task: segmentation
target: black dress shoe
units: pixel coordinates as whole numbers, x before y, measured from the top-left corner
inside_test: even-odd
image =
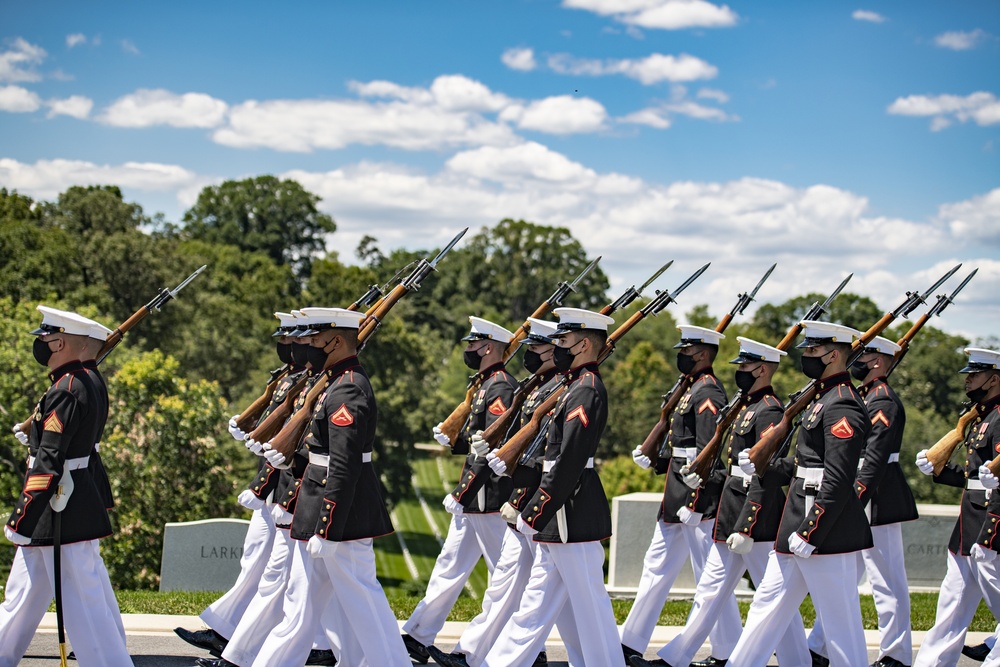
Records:
[[[195,664],[199,667],[238,667],[238,666],[222,658],[210,659],[212,658],[198,658]]]
[[[548,664],[547,659],[547,653],[543,650],[537,655],[535,660],[532,664],[532,667],[539,667],[544,666]]]
[[[710,657],[702,661],[696,661],[691,663],[689,667],[721,667],[727,664],[728,660],[723,660],[717,659],[713,657]]]
[[[641,655],[633,655],[628,658],[628,662],[631,667],[672,667],[662,659],[658,658],[652,661],[645,660]]]
[[[636,650],[624,644],[621,645],[622,649],[624,658],[627,664],[631,656],[642,656],[642,652]]]
[[[180,627],[173,629],[176,635],[193,646],[209,651],[215,657],[220,658],[228,640],[213,630],[209,629],[198,631],[190,631]]]
[[[873,663],[870,667],[909,667],[900,661],[888,656],[886,656]]]
[[[67,656],[67,660],[76,660],[75,652],[73,651],[71,651]]]
[[[439,665],[443,667],[470,667],[467,661],[466,654],[455,652],[448,654],[433,645],[426,647],[429,656]]]
[[[812,658],[812,667],[829,667],[830,663],[829,659],[811,650],[810,649],[810,653]]]
[[[328,649],[312,649],[305,663],[308,666],[325,666],[329,667],[337,665],[337,660],[332,651]]]
[[[427,647],[409,635],[403,633],[402,638],[406,649],[411,658],[419,664],[426,664],[430,656]]]
[[[987,644],[983,643],[975,646],[963,646],[962,650],[962,654],[971,659],[979,662],[983,662],[991,650]]]

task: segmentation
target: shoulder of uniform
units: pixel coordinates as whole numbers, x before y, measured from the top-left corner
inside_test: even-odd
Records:
[[[775,395],[771,394],[766,394],[763,398],[761,402],[767,407],[773,407],[782,408],[783,406],[781,402]]]

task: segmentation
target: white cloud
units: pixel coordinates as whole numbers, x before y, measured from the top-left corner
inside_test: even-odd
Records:
[[[525,106],[513,105],[501,112],[500,119],[515,122],[519,128],[560,135],[595,132],[604,128],[607,115],[605,108],[598,102],[589,98],[579,98],[567,95],[562,95],[534,101]]]
[[[33,164],[24,163],[8,158],[0,158],[0,181],[7,187],[37,198],[52,199],[70,186],[82,185],[113,184],[145,191],[172,192],[199,181],[196,174],[180,166],[154,163],[127,162],[121,165],[99,165],[88,161],[59,159],[38,161]]]
[[[653,54],[643,59],[610,59],[602,60],[577,58],[568,54],[556,54],[548,57],[548,65],[553,71],[563,74],[593,76],[622,75],[639,81],[645,85],[651,85],[665,81],[676,82],[683,82],[714,78],[718,73],[718,68],[696,57],[687,54],[675,55]]]
[[[856,20],[875,23],[882,23],[886,21],[886,17],[876,12],[868,10],[859,9],[852,12],[852,18]]]
[[[730,98],[728,94],[721,90],[708,88],[702,88],[697,93],[697,97],[700,99],[710,99],[723,104],[728,102]]]
[[[619,119],[619,122],[645,125],[661,129],[665,129],[671,126],[671,117],[679,115],[686,116],[694,119],[718,122],[737,122],[741,119],[736,114],[729,114],[719,108],[707,106],[694,101],[687,97],[687,89],[679,84],[672,87],[670,100],[627,115]],[[729,100],[724,92],[708,89],[699,92],[698,97],[717,100]],[[708,94],[701,94],[707,90]]]
[[[120,42],[122,50],[126,53],[133,55],[140,55],[140,51],[133,41],[129,39],[124,39]]]
[[[138,128],[159,125],[169,125],[175,127],[190,127],[209,128],[218,126],[224,121],[228,104],[205,94],[195,93],[176,94],[162,89],[140,89],[134,93],[121,97],[104,110],[98,118],[100,122],[113,126]]]
[[[41,104],[41,100],[37,94],[22,87],[13,85],[0,86],[0,111],[13,112],[32,112],[37,110]]]
[[[586,10],[605,16],[610,16],[625,24],[642,28],[674,30],[692,28],[704,28],[731,27],[738,22],[739,16],[726,5],[716,5],[704,0],[563,0],[563,7]]]
[[[504,65],[511,69],[522,71],[531,71],[535,69],[537,65],[534,56],[534,51],[530,48],[509,48],[502,54],[501,59]]]
[[[35,69],[36,65],[41,64],[47,56],[47,52],[39,46],[33,45],[19,37],[11,41],[9,49],[0,53],[0,82],[26,82],[39,81],[42,77]]]
[[[86,36],[82,33],[75,33],[66,36],[66,46],[69,48],[73,48],[77,46],[82,44],[86,44],[87,40]]]
[[[922,117],[933,117],[931,129],[937,131],[946,128],[955,120],[963,123],[971,120],[981,126],[1000,124],[1000,102],[993,93],[979,91],[963,97],[956,95],[939,95],[935,96],[913,95],[896,99],[887,109],[889,114]]]
[[[936,36],[934,41],[937,46],[958,51],[969,50],[974,48],[985,40],[989,35],[981,29],[977,29],[970,31],[949,31]]]
[[[55,99],[47,101],[46,104],[50,109],[47,115],[48,118],[52,118],[58,115],[66,115],[80,119],[87,119],[93,106],[93,101],[85,96],[74,95],[68,98],[62,99]]]
[[[953,236],[971,243],[990,245],[1000,247],[1000,187],[983,195],[959,202],[941,205],[937,218],[947,225]]]

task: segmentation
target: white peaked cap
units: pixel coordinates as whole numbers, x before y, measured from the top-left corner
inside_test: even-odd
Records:
[[[829,343],[842,343],[851,344],[854,338],[860,338],[861,332],[852,328],[839,324],[810,320],[802,320],[801,324],[804,330],[805,340],[795,347],[800,348],[807,348]]]
[[[865,352],[876,352],[887,355],[894,355],[901,350],[901,346],[890,340],[880,336],[877,336],[865,346]]]
[[[34,335],[40,335],[48,333],[63,333],[88,337],[104,342],[113,331],[93,320],[85,317],[74,312],[61,310],[41,305],[35,307],[43,316],[41,325],[30,333]]]
[[[614,319],[610,317],[597,312],[578,308],[563,307],[555,309],[553,313],[560,318],[557,328],[557,334],[561,334],[581,330],[595,330],[607,332],[608,326],[614,323]]]
[[[761,343],[745,337],[736,337],[740,345],[739,356],[730,362],[736,364],[740,363],[767,362],[778,363],[787,353],[775,347]]]
[[[307,307],[293,313],[296,318],[296,324],[306,328],[297,335],[302,336],[313,335],[322,331],[337,328],[358,329],[361,321],[364,317],[363,313],[340,308]]]
[[[554,344],[554,336],[558,327],[557,323],[541,320],[534,318],[527,318],[530,325],[530,332],[524,340],[524,344]]]
[[[279,328],[289,328],[297,326],[298,322],[296,317],[293,313],[275,312],[274,315],[279,321]]]
[[[513,336],[512,332],[499,325],[484,319],[470,315],[471,333],[462,339],[466,341],[479,340],[493,340],[503,343],[509,343]]]
[[[719,345],[720,341],[726,337],[713,329],[691,325],[680,325],[676,328],[681,332],[681,340],[674,348],[681,348],[696,344]]]
[[[958,372],[965,373],[972,373],[987,370],[997,370],[1000,366],[1000,351],[978,348],[966,348],[964,351],[969,358],[966,367]]]

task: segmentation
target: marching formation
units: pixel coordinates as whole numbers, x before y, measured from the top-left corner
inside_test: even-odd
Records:
[[[432,431],[438,444],[465,458],[460,479],[442,501],[452,520],[423,598],[400,629],[376,575],[373,539],[393,532],[373,454],[379,407],[362,360],[364,347],[395,303],[418,286],[465,233],[460,233],[434,260],[422,260],[393,289],[375,287],[347,308],[310,307],[277,313],[276,350],[281,363],[258,400],[229,422],[229,432],[258,459],[257,472],[237,500],[253,512],[235,585],[200,615],[209,629],[175,632],[214,657],[196,659],[201,667],[330,665],[388,667],[433,661],[446,667],[523,667],[546,664],[545,641],[555,625],[573,666],[765,666],[774,655],[779,665],[857,667],[869,664],[856,583],[865,574],[873,591],[881,640],[875,667],[956,665],[961,652],[1000,667],[1000,644],[964,647],[965,633],[981,599],[1000,619],[1000,545],[995,539],[1000,507],[1000,391],[1000,351],[966,348],[965,388],[971,404],[953,431],[917,456],[918,472],[964,490],[933,626],[914,657],[901,525],[918,517],[900,453],[907,414],[889,379],[924,323],[945,309],[976,272],[932,304],[897,343],[880,336],[893,321],[921,307],[958,267],[862,332],[821,318],[849,279],[792,325],[781,342],[741,338],[732,364],[736,395],[729,398],[716,371],[726,328],[749,304],[774,268],[713,328],[681,324],[676,363],[680,376],[664,398],[659,420],[631,455],[637,465],[664,476],[664,489],[634,605],[619,629],[605,585],[603,540],[612,534],[611,511],[594,461],[605,427],[614,416],[600,368],[629,330],[665,308],[709,267],[705,265],[673,291],[660,291],[617,327],[614,318],[671,264],[597,312],[561,304],[597,262],[557,290],[514,330],[472,315],[463,359],[473,373],[464,401]],[[35,359],[50,370],[51,386],[15,435],[28,449],[28,472],[3,534],[18,547],[0,611],[0,667],[18,664],[54,596],[61,651],[68,637],[82,667],[131,665],[118,606],[97,545],[110,532],[111,490],[98,453],[110,402],[98,365],[129,329],[174,296],[194,275],[173,291],[166,291],[113,332],[90,319],[43,306],[34,344]],[[698,585],[686,626],[650,660],[643,657],[674,581],[689,558]],[[481,609],[453,648],[436,646],[437,636],[480,557],[491,575]],[[784,404],[771,380],[792,346],[802,349],[803,389]],[[747,573],[756,591],[744,626],[733,593]],[[807,634],[798,607],[808,593],[817,614]],[[525,377],[519,380],[507,364],[522,347]],[[966,451],[963,465],[948,463],[958,446]],[[692,662],[707,639],[712,657]]]

